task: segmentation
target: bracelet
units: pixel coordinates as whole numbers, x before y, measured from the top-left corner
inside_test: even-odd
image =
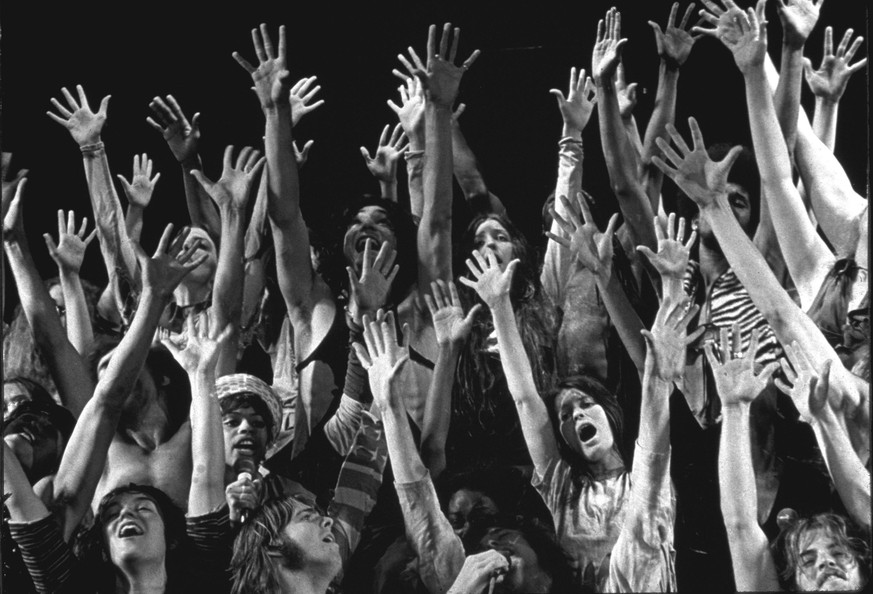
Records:
[[[101,150],[104,148],[104,144],[101,140],[100,142],[80,146],[81,153],[93,152]]]
[[[411,159],[421,157],[424,155],[425,151],[423,150],[409,150],[404,153],[404,158],[407,162]]]

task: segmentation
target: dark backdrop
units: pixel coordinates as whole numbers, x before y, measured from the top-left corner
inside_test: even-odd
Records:
[[[303,206],[307,219],[316,223],[334,204],[378,187],[363,165],[358,146],[374,147],[382,126],[397,119],[384,102],[397,98],[396,54],[411,44],[423,55],[428,24],[449,21],[463,28],[459,56],[479,47],[483,54],[464,78],[459,99],[468,105],[461,123],[492,190],[504,200],[515,222],[533,238],[539,233],[542,202],[554,187],[560,119],[550,87],[566,88],[570,65],[589,68],[597,21],[611,4],[603,1],[473,2],[260,3],[122,2],[53,3],[2,1],[2,150],[15,152],[13,166],[31,169],[25,204],[26,223],[39,266],[45,277],[57,274],[39,235],[56,229],[55,210],[62,207],[91,216],[79,152],[67,132],[45,115],[51,97],[61,97],[59,87],[83,84],[95,109],[104,94],[113,94],[104,136],[113,172],[130,175],[132,155],[146,151],[163,175],[145,219],[144,246],[153,246],[165,222],[184,223],[187,218],[180,171],[160,135],[146,124],[151,97],[173,93],[187,114],[202,112],[202,154],[207,174],[217,177],[224,145],[260,144],[264,124],[247,75],[230,56],[235,49],[252,61],[251,27],[266,21],[273,35],[281,22],[288,28],[290,68],[295,79],[318,74],[325,105],[302,121],[294,136],[316,141],[302,176]],[[707,140],[750,143],[742,80],[728,51],[710,37],[697,43],[680,76],[677,120],[685,131],[687,115],[697,116]],[[635,113],[642,132],[652,109],[659,65],[649,19],[665,24],[671,2],[660,0],[616,2],[623,15],[623,34],[629,38],[624,59],[629,79],[640,83],[640,100]],[[868,128],[866,72],[854,76],[841,105],[837,152],[857,191],[866,195]],[[828,0],[806,51],[817,66],[821,56],[824,25],[833,25],[837,44],[847,26],[866,34],[865,2]],[[585,187],[596,195],[608,189],[595,118],[586,131]],[[106,278],[97,248],[90,248],[82,275],[101,284]],[[780,29],[773,1],[769,8],[771,54],[778,60]],[[803,102],[811,114],[812,96],[804,86]]]

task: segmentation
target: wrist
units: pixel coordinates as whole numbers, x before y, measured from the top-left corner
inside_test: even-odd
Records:
[[[196,153],[192,156],[185,157],[179,162],[185,173],[189,173],[193,169],[202,170],[202,162],[198,154]]]
[[[84,143],[80,143],[79,148],[85,158],[89,157],[93,155],[97,155],[105,151],[104,143],[101,141],[99,136],[95,139],[89,139],[89,141]]]
[[[793,52],[802,54],[806,42],[806,38],[797,37],[786,35],[783,39],[783,52]]]
[[[569,124],[565,122],[562,128],[562,132],[561,134],[562,138],[569,138],[573,140],[580,141],[582,140],[582,128],[578,128]]]
[[[835,110],[839,103],[839,97],[817,95],[815,98],[816,109]]]
[[[681,65],[677,60],[667,55],[660,56],[660,63],[659,67],[661,76],[665,76],[678,77]]]
[[[61,283],[62,287],[69,284],[73,283],[80,282],[79,268],[71,269],[64,267],[59,266],[59,279]]]
[[[729,413],[734,414],[740,413],[740,414],[748,412],[752,401],[734,401],[726,402],[722,398],[722,410],[724,415]]]

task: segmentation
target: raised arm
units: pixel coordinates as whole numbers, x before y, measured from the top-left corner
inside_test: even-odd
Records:
[[[460,103],[452,115],[452,135],[453,173],[464,194],[466,201],[474,212],[488,212],[498,214],[505,214],[506,210],[502,202],[497,196],[490,192],[480,171],[478,162],[461,129],[459,120],[461,115],[466,110],[466,104]]]
[[[519,414],[522,429],[536,472],[543,476],[551,462],[558,457],[558,448],[546,407],[535,385],[531,368],[518,328],[509,294],[514,270],[520,261],[516,259],[508,264],[502,273],[491,251],[484,256],[477,251],[472,251],[475,261],[467,259],[466,264],[475,281],[461,276],[460,282],[474,289],[491,311],[496,333],[501,362],[508,386]]]
[[[82,153],[84,167],[97,229],[97,235],[118,311],[122,311],[126,295],[120,295],[120,287],[129,282],[135,291],[139,289],[139,276],[135,251],[129,239],[120,202],[115,190],[104,145],[101,139],[101,132],[107,118],[107,110],[110,96],[104,97],[96,114],[91,110],[82,86],[77,84],[78,102],[66,88],[61,88],[69,109],[53,98],[51,102],[61,116],[47,111],[49,117],[66,128],[77,143]],[[114,315],[110,313],[105,316],[111,319]],[[119,275],[125,280],[121,284]]]
[[[198,150],[199,141],[201,133],[199,125],[200,113],[195,113],[189,122],[175,98],[171,95],[167,95],[165,100],[156,95],[149,105],[154,117],[147,117],[148,124],[161,134],[182,169],[183,179],[187,206],[192,225],[202,228],[207,231],[215,244],[219,247],[220,231],[220,223],[219,216],[208,196],[190,173],[192,169],[201,170],[202,165]]]
[[[707,218],[729,263],[753,301],[783,345],[796,341],[813,357],[817,365],[838,356],[811,319],[798,308],[770,270],[763,257],[754,246],[738,222],[729,203],[726,187],[728,173],[741,148],[735,146],[721,162],[712,162],[707,155],[702,135],[695,119],[689,118],[694,147],[689,148],[673,127],[668,128],[676,147],[676,151],[661,139],[657,143],[674,166],[669,165],[657,156],[652,161],[698,204],[702,216]],[[860,397],[855,381],[848,372],[837,372],[831,379],[833,385],[839,388],[830,393],[842,395],[853,412],[858,405]],[[839,407],[844,403],[836,398],[832,403]]]
[[[81,356],[85,356],[93,340],[93,327],[79,273],[83,262],[86,249],[96,235],[96,230],[85,236],[88,221],[85,217],[77,233],[75,229],[75,216],[73,211],[69,211],[65,221],[63,210],[58,210],[58,241],[56,245],[50,234],[43,235],[50,255],[58,266],[60,282],[64,299],[66,334],[70,342]]]
[[[869,531],[871,524],[871,506],[870,475],[861,459],[853,448],[846,429],[837,413],[828,402],[832,361],[826,361],[820,371],[814,368],[809,358],[796,343],[784,347],[791,364],[790,368],[782,359],[783,370],[791,385],[776,379],[776,386],[793,399],[802,419],[812,426],[838,494],[852,519],[862,528]],[[869,425],[864,429],[869,432]]]
[[[402,126],[398,123],[394,128],[389,139],[390,124],[384,127],[380,136],[379,143],[375,152],[375,156],[371,156],[367,148],[363,146],[359,149],[369,171],[379,182],[382,197],[394,202],[398,201],[397,188],[397,162],[406,152],[409,148],[406,137],[403,132]]]
[[[621,37],[621,16],[616,10],[610,8],[604,20],[599,21],[597,38],[592,55],[592,77],[596,85],[601,139],[611,184],[620,208],[635,244],[656,248],[656,238],[651,223],[654,213],[650,202],[639,179],[632,147],[622,125],[615,84],[615,73],[621,57],[621,51],[627,40]]]
[[[174,289],[188,272],[200,264],[206,258],[205,254],[192,260],[197,245],[184,248],[185,232],[170,242],[173,226],[168,224],[152,259],[138,253],[143,273],[143,290],[130,328],[114,352],[95,389],[94,394],[80,416],[64,452],[54,483],[54,498],[65,505],[64,534],[68,539],[89,507],[106,462],[109,448],[115,434],[118,421],[126,401],[134,388],[143,366],[163,310],[170,301]]]
[[[289,99],[292,111],[292,127],[296,127],[303,117],[317,109],[326,102],[322,99],[313,101],[317,93],[321,90],[321,86],[317,82],[317,76],[300,78],[291,88],[289,94]]]
[[[551,212],[553,219],[562,230],[563,236],[558,236],[551,232],[546,233],[553,242],[558,243],[592,273],[611,320],[640,375],[642,375],[645,352],[644,342],[640,332],[644,327],[636,312],[633,308],[617,276],[613,274],[613,238],[618,219],[618,213],[612,216],[604,233],[599,232],[584,198],[580,193],[574,204],[564,198],[560,199],[566,213],[564,218],[553,208]]]
[[[35,341],[46,360],[63,402],[77,418],[93,394],[94,386],[83,360],[69,340],[61,324],[55,304],[37,271],[29,246],[24,228],[21,198],[26,184],[26,179],[22,179],[18,186],[3,223],[3,235],[5,252],[18,289],[21,304],[27,320],[33,332]]]
[[[230,339],[222,343],[215,371],[217,378],[235,372],[244,292],[244,274],[243,255],[246,207],[264,162],[261,152],[245,146],[237,156],[236,162],[232,163],[233,146],[228,146],[225,151],[221,178],[214,183],[207,179],[200,170],[194,169],[190,172],[219,208],[221,220],[221,242],[212,299],[212,311],[215,326],[219,328],[230,327]]]
[[[133,162],[133,172],[130,182],[121,174],[117,175],[128,201],[128,207],[125,219],[125,225],[129,236],[132,241],[139,242],[142,230],[144,210],[148,207],[157,182],[162,174],[158,173],[152,178],[153,165],[152,160],[144,153],[140,155],[134,155]]]
[[[753,331],[750,346],[744,356],[741,351],[738,325],[734,325],[730,343],[726,327],[721,330],[719,360],[711,343],[706,345],[706,355],[714,373],[717,389],[722,405],[722,423],[718,462],[721,508],[727,533],[737,591],[780,591],[775,563],[771,553],[766,535],[757,522],[756,483],[752,462],[749,412],[751,403],[763,390],[776,367],[775,362],[756,376],[754,370],[754,355],[758,340],[758,330]]]
[[[659,75],[654,107],[646,129],[641,158],[642,172],[646,191],[654,212],[658,212],[663,175],[658,169],[651,164],[651,157],[656,153],[655,137],[666,137],[666,123],[674,123],[679,73],[700,34],[692,36],[687,29],[689,18],[695,6],[694,2],[690,3],[680,21],[677,25],[679,2],[674,2],[671,8],[666,27],[662,30],[659,24],[652,21],[647,22],[654,32],[659,62]]]
[[[398,58],[408,66],[409,76],[404,75],[395,69],[394,74],[406,82],[398,88],[400,96],[400,102],[399,106],[389,99],[387,103],[397,116],[406,136],[409,140],[408,150],[404,155],[407,167],[407,181],[410,200],[410,212],[418,221],[422,216],[424,205],[423,186],[423,158],[425,146],[425,131],[424,110],[425,100],[420,81],[414,75],[415,68],[399,53]],[[408,50],[418,64],[422,63],[411,46]],[[419,67],[424,70],[424,64]]]
[[[427,287],[433,281],[439,279],[452,280],[452,233],[451,229],[452,205],[452,153],[451,124],[452,110],[458,91],[462,76],[478,57],[479,51],[475,50],[460,67],[454,65],[460,34],[459,28],[452,29],[451,24],[445,23],[437,51],[437,30],[435,25],[430,25],[428,34],[426,70],[414,71],[425,92],[425,157],[423,175],[424,208],[418,230],[418,277],[419,287]],[[450,50],[449,37],[453,38]]]
[[[432,477],[437,478],[446,467],[445,447],[450,425],[452,391],[455,379],[455,373],[460,352],[472,329],[473,321],[481,305],[474,305],[465,317],[455,284],[440,280],[431,284],[433,296],[425,294],[424,298],[431,314],[439,348],[437,360],[426,400],[421,439],[421,455]]]
[[[819,68],[815,71],[809,58],[803,58],[803,68],[806,81],[816,100],[812,128],[816,136],[833,152],[835,145],[839,103],[852,74],[865,67],[867,63],[866,57],[853,64],[849,64],[863,41],[863,37],[858,37],[849,45],[854,29],[847,29],[835,53],[833,49],[833,31],[831,26],[825,28],[823,56]]]

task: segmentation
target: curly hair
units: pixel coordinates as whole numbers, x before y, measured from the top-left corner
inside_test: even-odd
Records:
[[[505,228],[513,245],[513,257],[521,260],[515,270],[510,295],[518,327],[533,374],[535,383],[541,392],[550,387],[555,366],[555,333],[557,314],[554,305],[543,293],[535,253],[524,236],[505,215],[484,214],[474,218],[468,226],[461,240],[461,249],[456,251],[457,262],[454,270],[464,270],[463,261],[474,248],[476,231],[486,220],[494,220]],[[482,308],[475,318],[472,331],[459,359],[453,393],[453,418],[464,419],[487,427],[494,415],[498,403],[494,389],[505,380],[500,361],[488,353],[487,343],[495,328],[488,308]],[[481,301],[475,291],[462,285],[459,290],[466,307]]]
[[[806,534],[820,529],[833,538],[837,544],[853,556],[864,576],[869,580],[871,555],[869,544],[860,535],[860,530],[848,523],[844,517],[833,513],[820,513],[811,517],[799,519],[791,523],[781,532],[771,547],[781,583],[788,591],[797,589],[796,577],[798,569],[801,564],[800,556],[801,541]]]
[[[116,573],[117,569],[111,561],[110,552],[104,536],[103,511],[119,496],[132,493],[144,495],[154,502],[164,525],[164,532],[166,547],[165,565],[167,577],[167,592],[184,590],[182,586],[190,569],[190,547],[187,534],[184,511],[174,504],[163,491],[151,486],[131,483],[127,485],[117,487],[105,495],[101,500],[93,523],[90,527],[81,529],[74,537],[72,549],[75,555],[86,569],[82,574],[92,576],[98,593],[114,593],[116,589]]]

